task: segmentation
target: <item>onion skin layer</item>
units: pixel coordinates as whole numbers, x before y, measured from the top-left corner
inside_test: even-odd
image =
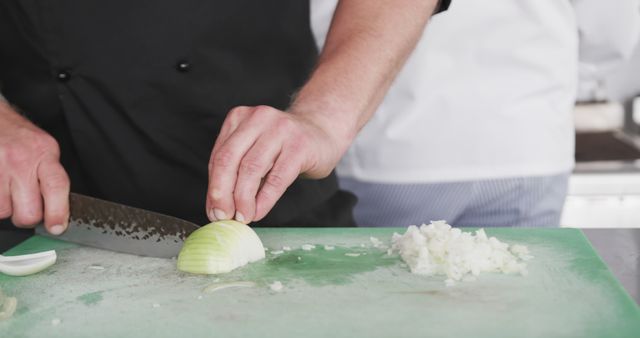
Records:
[[[232,220],[225,220],[210,223],[193,232],[186,240],[179,254],[177,261],[177,268],[181,271],[198,274],[213,274],[226,273],[252,262],[265,258],[265,250],[258,236],[248,225]]]

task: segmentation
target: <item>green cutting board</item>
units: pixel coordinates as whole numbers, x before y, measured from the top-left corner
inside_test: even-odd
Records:
[[[288,246],[294,249],[279,255],[267,253],[267,259],[221,276],[188,275],[177,271],[174,260],[140,257],[84,247],[40,237],[33,237],[6,253],[10,255],[57,249],[59,261],[52,267],[38,274],[26,277],[0,276],[0,285],[6,294],[18,297],[18,308],[12,319],[0,323],[0,337],[201,337],[385,337],[640,337],[640,310],[616,280],[578,229],[488,229],[487,233],[507,242],[527,245],[535,258],[528,263],[529,276],[484,274],[476,280],[445,287],[443,276],[429,277],[410,274],[398,257],[387,256],[384,250],[372,246],[371,235],[388,244],[391,234],[399,229],[362,228],[344,229],[287,228],[283,229],[259,229],[258,233],[270,252]],[[202,292],[207,286],[234,281],[255,282],[255,287],[225,289],[210,293]],[[280,292],[272,291],[268,285],[278,280],[285,286]],[[317,244],[317,249],[303,251],[301,244]],[[336,250],[325,250],[323,245],[334,245]]]

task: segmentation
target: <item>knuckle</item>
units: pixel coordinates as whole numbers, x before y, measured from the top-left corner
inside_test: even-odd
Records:
[[[34,165],[43,155],[50,154],[58,157],[60,152],[58,143],[53,137],[47,134],[27,135],[24,137],[30,141],[27,142],[14,142],[8,145],[4,146],[1,152],[3,160],[11,167],[23,168],[26,166]]]
[[[219,190],[215,190],[208,193],[210,203],[209,207],[212,209],[228,210],[234,208],[234,203],[233,199],[234,197],[229,194],[222,194]]]
[[[42,220],[42,216],[38,214],[31,213],[29,214],[14,214],[12,220],[15,225],[19,227],[30,227],[36,224]]]
[[[46,177],[42,182],[43,186],[43,190],[48,191],[56,191],[65,190],[69,187],[70,183],[69,179],[67,175],[63,173],[54,173],[56,174],[51,174]]]
[[[225,168],[230,167],[233,165],[234,161],[234,154],[231,150],[224,147],[220,149],[214,154],[213,159],[213,167],[217,167],[216,166]]]
[[[240,168],[239,167],[240,171],[243,175],[254,177],[255,176],[262,176],[264,166],[260,163],[258,159],[252,158],[245,158],[241,163]]]
[[[242,112],[247,108],[243,106],[236,106],[229,111],[228,116],[232,117],[236,117],[237,115],[242,114]]]
[[[51,135],[47,134],[40,134],[39,137],[35,138],[35,147],[39,150],[43,152],[59,153],[59,146],[56,140]]]
[[[220,197],[219,196],[218,197],[219,193],[213,191],[216,191],[215,188],[211,188],[211,186],[207,191],[207,192],[206,196],[208,205],[207,204],[207,209],[211,208],[209,204],[214,205],[216,202]]]
[[[237,121],[241,120],[243,116],[245,116],[248,107],[244,106],[238,106],[233,108],[232,108],[227,115],[227,119],[230,123],[235,124],[237,124]]]
[[[238,125],[242,118],[242,114],[244,113],[243,108],[244,107],[235,107],[228,112],[224,120],[222,125],[221,130],[222,131],[230,129],[233,129]]]
[[[253,111],[253,114],[259,116],[268,116],[272,115],[275,111],[275,109],[269,106],[263,105],[258,105],[260,106],[256,106]]]
[[[209,200],[212,205],[217,204],[220,199],[221,199],[221,195],[219,191],[215,188],[210,188],[207,193],[207,196]]]
[[[225,191],[222,187],[213,187],[208,190],[207,194],[208,200],[208,207],[222,210],[233,209],[234,207],[234,198],[233,193],[229,193]]]
[[[288,183],[287,181],[282,174],[276,171],[272,171],[265,179],[263,184],[263,190],[265,190],[264,188],[267,187],[266,191],[272,190],[276,190],[275,191],[284,189],[287,185]]]

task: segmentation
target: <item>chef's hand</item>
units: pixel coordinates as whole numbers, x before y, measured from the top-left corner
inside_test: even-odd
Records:
[[[209,184],[207,198],[207,212],[211,220],[232,219],[245,223],[262,219],[272,208],[292,182],[301,174],[309,178],[324,178],[331,172],[350,140],[342,140],[338,139],[318,123],[305,116],[283,111],[267,106],[247,107],[241,106],[231,110],[227,116],[212,151],[209,164]]]
[[[70,182],[66,172],[59,161],[60,152],[58,144],[54,138],[17,113],[4,101],[0,99],[0,219],[11,218],[13,223],[19,228],[30,228],[44,219],[46,230],[55,235],[61,234],[65,230],[68,223]]]
[[[237,107],[228,114],[212,152],[209,167],[209,187],[207,197],[207,211],[211,220],[232,218],[245,223],[263,218],[293,181],[301,174],[311,178],[320,178],[329,174],[352,140],[376,109],[399,70],[419,39],[438,0],[395,0],[377,1],[374,7],[369,0],[339,1],[322,53],[310,78],[297,94],[288,113],[269,107]]]

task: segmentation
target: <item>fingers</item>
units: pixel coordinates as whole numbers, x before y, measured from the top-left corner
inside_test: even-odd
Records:
[[[260,187],[262,180],[273,165],[281,150],[281,142],[276,135],[271,135],[267,134],[259,139],[244,156],[240,163],[236,185],[234,191],[234,199],[236,210],[235,219],[243,223],[250,223],[254,218],[256,210],[256,196]]]
[[[257,107],[241,107],[233,110],[225,121],[212,151],[209,167],[209,184],[207,198],[207,213],[211,221],[234,218],[244,223],[262,219],[271,209],[293,181],[297,178],[303,168],[312,168],[318,155],[311,149],[318,146],[308,134],[315,130],[308,127],[305,121],[271,107],[261,106]]]
[[[42,200],[39,188],[36,174],[35,173],[26,173],[21,175],[20,179],[13,178],[10,183],[10,190],[12,206],[12,220],[13,224],[20,228],[30,228],[41,221],[43,215],[42,210]]]
[[[45,224],[48,230],[54,234],[62,232],[67,222],[68,210],[69,178],[59,162],[60,152],[59,145],[53,137],[37,127],[5,105],[1,113],[3,127],[0,136],[0,219],[11,217],[13,223],[18,227],[32,227],[45,217]],[[58,229],[52,225],[61,225]]]
[[[265,217],[286,190],[298,176],[301,170],[300,163],[301,154],[295,151],[291,152],[286,149],[284,149],[270,171],[265,178],[263,183],[256,197],[256,212],[253,220],[258,221]]]
[[[213,161],[213,154],[215,154],[219,148],[237,128],[240,124],[243,121],[250,115],[252,108],[250,107],[240,106],[232,109],[229,113],[222,126],[215,143],[212,152],[212,156],[209,162],[209,171],[211,170],[211,166]]]
[[[69,211],[69,200],[70,182],[66,172],[60,163],[56,160],[49,160],[41,162],[38,168],[38,175],[40,191],[44,201],[44,224],[46,228],[51,234],[58,235],[65,231],[68,225]]]
[[[210,220],[230,219],[234,218],[236,209],[233,194],[236,183],[238,170],[241,160],[261,133],[264,121],[259,117],[249,116],[254,114],[254,108],[242,107],[233,110],[225,121],[220,135],[217,140],[211,155],[209,166],[209,184],[207,198],[207,214]]]

